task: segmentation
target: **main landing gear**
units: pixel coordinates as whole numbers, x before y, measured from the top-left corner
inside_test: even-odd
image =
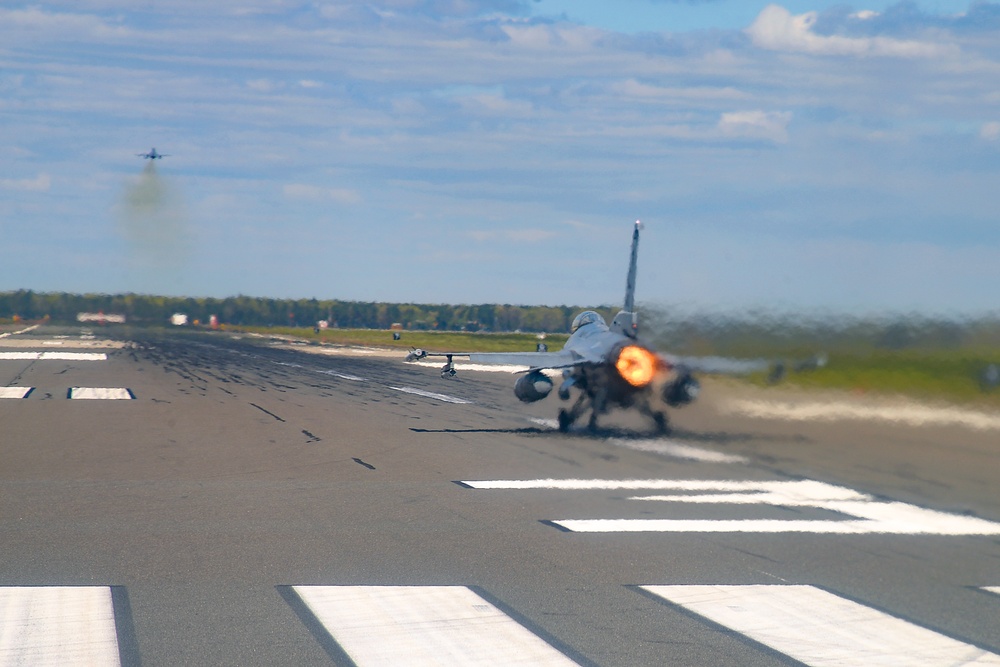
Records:
[[[606,393],[599,390],[595,396],[590,396],[583,392],[569,409],[560,409],[558,415],[558,430],[563,433],[568,432],[571,427],[589,408],[590,412],[588,423],[588,428],[592,433],[598,429],[598,415],[607,413],[609,408]],[[647,397],[641,397],[633,405],[644,415],[648,417],[653,421],[656,433],[662,435],[670,432],[669,420],[665,412],[653,409]],[[620,407],[631,407],[626,404]]]

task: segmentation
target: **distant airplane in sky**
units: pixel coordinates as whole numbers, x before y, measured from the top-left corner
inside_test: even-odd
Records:
[[[638,322],[634,299],[640,224],[637,220],[633,233],[624,305],[609,326],[597,312],[585,311],[576,316],[571,326],[571,335],[560,352],[487,353],[429,352],[417,348],[407,356],[406,361],[416,361],[429,356],[444,356],[447,360],[441,371],[442,378],[456,375],[453,357],[468,357],[472,363],[528,366],[528,372],[515,382],[514,393],[524,403],[545,399],[553,388],[553,382],[543,370],[562,370],[563,380],[557,393],[562,400],[569,400],[572,388],[580,391],[577,399],[569,409],[560,409],[558,416],[559,430],[564,432],[589,409],[589,429],[596,428],[598,416],[607,412],[611,407],[628,408],[634,407],[653,420],[658,430],[664,432],[668,427],[667,417],[660,405],[679,407],[692,401],[698,395],[699,385],[692,372],[743,374],[767,370],[770,364],[763,360],[740,360],[717,357],[686,358],[658,353],[638,340]]]
[[[147,153],[136,154],[136,156],[141,157],[145,159],[153,159],[151,160],[161,159],[169,155],[158,153],[155,147],[154,147]]]

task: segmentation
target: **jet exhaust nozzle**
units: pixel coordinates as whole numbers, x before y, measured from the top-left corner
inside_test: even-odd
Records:
[[[615,367],[620,377],[634,387],[640,388],[649,385],[655,378],[659,365],[657,358],[652,352],[638,345],[627,345],[618,350],[615,356]]]
[[[551,391],[553,387],[553,383],[551,379],[539,371],[532,371],[518,379],[514,387],[515,396],[521,401],[525,403],[531,403],[545,398]]]
[[[676,379],[664,386],[662,395],[665,403],[672,407],[678,407],[691,402],[697,398],[700,388],[700,384],[689,372],[685,371],[680,373]]]

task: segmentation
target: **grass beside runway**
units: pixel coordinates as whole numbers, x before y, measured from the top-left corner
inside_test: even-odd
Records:
[[[810,389],[830,389],[845,390],[858,394],[901,395],[919,399],[978,406],[983,408],[1000,409],[1000,387],[989,387],[983,383],[984,371],[990,363],[1000,365],[1000,349],[936,349],[884,350],[840,350],[829,354],[824,367],[795,373],[791,363],[781,384]],[[752,376],[751,382],[765,386],[771,382],[766,373]]]

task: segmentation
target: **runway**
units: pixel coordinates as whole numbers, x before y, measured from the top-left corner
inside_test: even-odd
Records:
[[[512,394],[513,375],[472,370],[446,381],[433,369],[402,363],[402,356],[328,355],[262,338],[111,327],[88,330],[44,326],[0,339],[0,371],[0,664],[245,665],[705,665],[1000,665],[1000,430],[951,422],[881,421],[846,412],[833,419],[790,418],[794,410],[733,410],[733,405],[816,403],[817,398],[708,380],[697,404],[670,413],[675,429],[669,437],[654,437],[640,416],[615,416],[597,432],[556,432],[556,397],[524,407]]]

